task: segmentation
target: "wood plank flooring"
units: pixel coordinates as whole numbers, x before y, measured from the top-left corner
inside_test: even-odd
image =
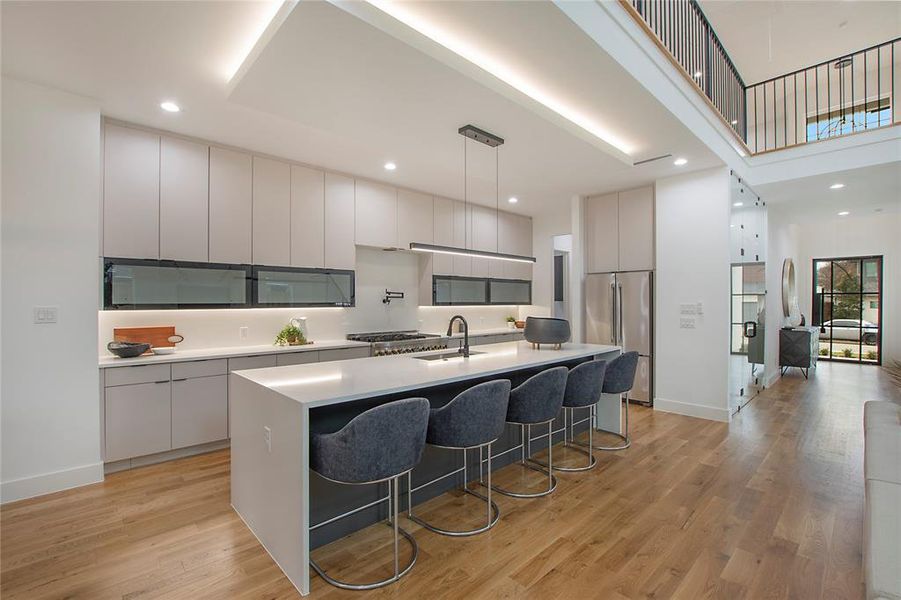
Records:
[[[901,399],[901,393],[880,368],[823,363],[809,382],[793,372],[744,408],[729,425],[634,408],[632,448],[618,453],[598,453],[599,467],[586,473],[558,474],[559,487],[552,496],[532,501],[498,497],[503,521],[489,533],[461,540],[439,536],[401,520],[420,542],[419,561],[409,576],[396,585],[367,593],[338,591],[314,576],[312,598],[592,598],[624,599],[641,598],[863,598],[861,563],[863,402],[870,399]],[[229,506],[229,451],[219,452],[111,475],[104,483],[3,506],[0,515],[0,593],[4,600],[67,598],[275,599],[300,597]],[[390,529],[377,525],[314,552],[321,564],[340,577],[375,578],[389,571]],[[446,493],[416,511],[423,517],[454,527],[471,526],[484,517],[483,505],[468,495]],[[543,486],[540,477],[512,465],[496,473],[497,484]],[[583,457],[560,450],[554,456],[574,463]]]

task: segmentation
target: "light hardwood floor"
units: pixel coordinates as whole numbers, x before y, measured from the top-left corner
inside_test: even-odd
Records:
[[[610,598],[860,598],[863,594],[861,566],[862,478],[862,405],[866,399],[901,399],[901,394],[879,368],[823,363],[808,383],[795,371],[743,409],[729,425],[635,408],[632,448],[618,453],[599,453],[599,467],[587,473],[559,474],[559,489],[550,497],[534,500],[498,499],[503,521],[489,533],[461,540],[439,536],[402,521],[420,541],[420,560],[410,575],[398,584],[369,593],[340,591],[313,577],[313,598]],[[0,512],[0,592],[4,600],[59,598],[180,598],[189,599],[300,598],[229,506],[229,451],[219,452],[112,475],[104,483],[3,506]],[[339,576],[373,578],[384,573],[390,561],[389,528],[375,526],[316,551],[316,559]],[[485,512],[470,496],[446,493],[417,511],[423,516],[460,527],[474,524]],[[498,484],[542,483],[513,465],[497,473]],[[581,457],[561,451],[554,455],[575,462]]]

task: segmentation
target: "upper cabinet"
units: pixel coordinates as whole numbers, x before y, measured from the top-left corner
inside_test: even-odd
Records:
[[[254,155],[253,160],[253,263],[274,266],[291,266],[291,164]]]
[[[455,201],[447,198],[435,197],[433,201],[433,241],[435,245],[450,246],[455,246],[454,228]],[[439,275],[454,275],[454,256],[446,254],[433,254],[424,256],[431,257],[432,273]],[[431,298],[431,273],[427,273],[429,292],[427,297]]]
[[[351,270],[355,269],[355,183],[353,178],[341,175],[326,173],[324,179],[324,265],[330,268]]]
[[[290,240],[290,261],[292,266],[320,268],[324,267],[324,226],[325,186],[324,175],[322,171],[292,164],[290,176],[290,217],[291,221]]]
[[[622,271],[653,270],[654,266],[654,197],[653,188],[649,186],[632,190],[590,197],[585,202],[585,231],[586,237],[587,271],[591,273]]]
[[[159,212],[159,236],[160,258],[186,261],[205,262],[209,260],[208,222],[209,216],[209,147],[202,144],[163,136],[161,140],[159,166],[160,171]]]
[[[396,188],[386,185],[363,180],[356,180],[355,211],[356,215],[355,224],[355,242],[359,245],[383,248],[395,248],[397,244],[397,192]]]
[[[240,264],[250,264],[252,260],[253,174],[253,160],[250,154],[211,146],[209,160],[209,261],[217,263]]]
[[[103,226],[103,251],[105,256],[124,258],[160,258],[159,220],[160,214],[160,136],[146,131],[115,125],[106,124],[104,136]]]
[[[403,249],[409,249],[410,242],[433,243],[433,233],[434,221],[432,196],[422,193],[405,190],[397,190],[397,236],[396,247]]]
[[[504,253],[528,256],[532,256],[532,221],[530,217],[500,211],[498,225],[498,238],[499,252]],[[501,263],[503,272],[502,278],[515,279],[532,280],[532,264],[527,263],[504,261],[495,261]]]

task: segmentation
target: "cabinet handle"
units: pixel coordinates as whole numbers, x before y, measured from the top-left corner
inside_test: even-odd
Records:
[[[163,384],[171,382],[168,380],[159,380],[161,381],[156,381],[153,383],[158,384]]]
[[[180,382],[185,381],[188,379],[186,378],[177,378],[179,379],[174,379],[171,381],[176,382]]]

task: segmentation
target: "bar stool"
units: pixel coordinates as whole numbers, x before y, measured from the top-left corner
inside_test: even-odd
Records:
[[[620,397],[619,402],[623,401],[623,395],[630,391],[633,386],[639,357],[639,353],[634,351],[624,353],[609,363],[604,379],[603,394],[618,394]],[[597,428],[597,431],[614,435],[623,441],[619,446],[592,446],[593,449],[609,451],[614,451],[626,449],[632,444],[629,435],[629,399],[625,397],[625,421],[624,428],[619,432]],[[583,446],[586,444],[578,443]]]
[[[564,446],[585,454],[588,458],[588,465],[580,467],[574,467],[552,466],[553,470],[568,472],[586,471],[595,467],[597,463],[592,450],[592,431],[594,426],[590,425],[588,429],[589,438],[586,450],[574,444],[574,426],[594,419],[596,406],[600,398],[605,381],[605,375],[607,368],[607,361],[593,360],[582,363],[569,370],[567,378],[563,402],[564,422],[563,428],[554,432],[564,431]],[[573,420],[577,409],[588,409],[589,415],[577,422]],[[534,460],[537,465],[548,466],[544,463]],[[567,431],[567,415],[569,426]]]
[[[555,490],[557,482],[552,472],[552,424],[562,405],[566,385],[567,367],[555,367],[541,372],[531,377],[511,391],[506,418],[507,423],[520,426],[521,444],[510,450],[521,448],[523,453],[520,463],[523,467],[548,475],[548,490],[534,493],[517,492],[494,486],[494,491],[509,496],[519,498],[534,498],[548,495]],[[548,424],[548,464],[551,468],[546,469],[533,465],[530,457],[531,429],[532,425]]]
[[[418,558],[418,546],[412,535],[398,526],[398,481],[401,476],[410,472],[420,460],[424,448],[429,416],[429,401],[424,398],[411,398],[387,403],[368,410],[355,417],[337,433],[312,434],[310,462],[311,469],[326,479],[339,484],[358,485],[388,482],[388,495],[374,502],[337,516],[311,527],[310,531],[329,524],[365,509],[388,501],[390,518],[387,523],[394,531],[394,573],[392,577],[371,583],[359,584],[340,581],[329,576],[311,559],[310,564],[325,581],[339,588],[354,590],[367,590],[385,586],[398,580],[410,571]],[[412,556],[409,564],[401,569],[399,565],[398,533],[402,534],[412,546]]]
[[[503,432],[511,385],[510,380],[495,380],[476,385],[459,394],[443,407],[431,410],[429,420],[426,443],[435,447],[462,451],[464,466],[413,488],[411,478],[408,487],[408,518],[431,531],[448,536],[471,536],[488,530],[496,524],[500,515],[499,509],[491,497],[491,446]],[[444,529],[431,524],[413,514],[412,494],[436,482],[463,471],[463,491],[485,501],[487,508],[487,520],[485,526],[463,531]],[[467,450],[478,448],[481,454],[486,446],[488,451],[488,481],[487,496],[469,490],[467,472]]]

